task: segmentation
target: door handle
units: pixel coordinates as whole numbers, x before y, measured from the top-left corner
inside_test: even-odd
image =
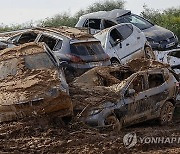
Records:
[[[127,43],[126,46],[129,46],[129,43]]]
[[[137,39],[140,39],[140,37],[137,37]]]

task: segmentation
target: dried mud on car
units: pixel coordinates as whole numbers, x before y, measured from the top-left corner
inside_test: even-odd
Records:
[[[144,137],[152,136],[156,137],[169,137],[180,136],[180,114],[178,108],[173,123],[169,126],[160,126],[155,122],[148,122],[122,129],[121,132],[115,133],[117,132],[99,131],[99,130],[88,126],[79,120],[79,115],[75,116],[71,122],[67,125],[64,125],[60,118],[49,115],[40,115],[12,122],[4,123],[0,124],[0,153],[65,153],[69,154],[76,153],[113,153],[111,154],[121,153],[172,153],[170,154],[179,153],[180,149],[180,145],[178,143],[168,144],[143,144],[137,143],[134,147],[127,149],[123,142],[123,137],[128,133],[135,132],[137,136]],[[97,68],[91,70],[90,73],[85,73],[70,84],[70,95],[71,95],[74,107],[81,110],[87,107],[87,102],[89,102],[89,106],[97,105],[101,102],[108,99],[111,100],[116,100],[119,96],[116,90],[119,87],[113,86],[121,81],[120,74],[116,73],[120,70],[125,75],[124,78],[134,72],[133,68],[125,67],[102,67],[101,69]]]
[[[0,53],[0,66],[1,70],[0,79],[0,122],[13,120],[21,118],[27,116],[32,116],[38,114],[45,114],[61,110],[65,110],[63,111],[62,115],[72,114],[72,106],[71,101],[69,95],[65,92],[60,90],[61,83],[58,70],[48,58],[47,59],[48,55],[45,51],[43,44],[29,43],[14,48],[2,50]],[[43,62],[44,57],[46,65],[45,63],[37,61],[41,59]],[[50,67],[47,65],[50,64]],[[40,59],[36,58],[39,57]]]

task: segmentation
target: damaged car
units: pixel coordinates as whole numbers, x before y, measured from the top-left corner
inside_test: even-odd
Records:
[[[55,113],[57,116],[62,117],[71,116],[73,111],[72,104],[69,94],[69,88],[65,78],[64,73],[61,67],[60,67],[51,53],[44,44],[40,43],[39,44],[33,43],[27,43],[14,48],[3,49],[0,53],[0,115],[0,122],[15,120],[29,116]]]
[[[87,33],[87,29],[83,29],[83,28],[80,29],[63,26],[64,27],[52,28],[36,28],[20,33],[9,38],[7,42],[8,47],[10,48],[21,45],[25,43],[32,42],[44,42],[52,53],[56,58],[59,63],[66,61],[67,63],[67,72],[72,72],[69,74],[75,74],[76,77],[76,73],[83,72],[88,69],[98,66],[106,66],[110,65],[110,62],[109,57],[104,51],[99,40],[96,39],[91,35]]]
[[[134,25],[143,31],[153,50],[168,50],[174,48],[176,48],[178,44],[178,37],[172,32],[171,31],[159,26],[152,23],[146,19],[142,17],[132,13],[131,12],[130,10],[116,9],[115,10],[109,11],[103,11],[95,12],[81,16],[79,19],[78,24],[77,22],[76,27],[86,27],[90,28],[90,33],[94,34],[102,30],[118,24],[125,23],[130,23]]]
[[[169,67],[159,62],[145,59],[135,59],[128,63],[128,66],[105,67],[95,68],[87,72],[81,76],[76,79],[73,83],[72,89],[70,91],[73,95],[72,97],[74,109],[79,111],[78,116],[83,121],[87,124],[100,128],[112,128],[118,130],[123,127],[153,119],[158,119],[161,124],[167,124],[171,122],[173,115],[174,110],[176,103],[176,98],[179,86],[178,82],[174,76],[171,72]],[[78,97],[81,96],[81,99]]]
[[[174,50],[162,51],[164,52],[158,51],[155,52],[158,60],[161,62],[169,64],[172,68],[179,76],[180,79],[180,49],[172,49]]]
[[[133,59],[138,58],[148,58],[155,59],[155,56],[153,51],[151,47],[147,41],[145,36],[143,32],[135,26],[131,24],[127,23],[122,23],[124,24],[119,24],[103,30],[100,32],[94,35],[94,37],[101,41],[101,44],[107,54],[110,56],[111,64],[115,65],[120,64],[124,64]]]

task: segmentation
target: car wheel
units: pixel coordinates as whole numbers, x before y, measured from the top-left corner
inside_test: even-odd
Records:
[[[154,59],[155,61],[155,55],[151,47],[150,46],[146,46],[144,49],[145,53],[145,57],[148,59]]]
[[[111,115],[112,116],[108,116],[105,121],[105,124],[108,126],[110,126],[110,129],[117,132],[121,130],[122,126],[122,122],[119,121],[115,116]]]
[[[172,120],[175,107],[174,106],[171,102],[168,101],[166,102],[165,103],[162,107],[160,115],[160,124],[162,125],[169,124]]]
[[[111,65],[114,66],[119,66],[120,64],[120,62],[119,61],[114,59],[115,60],[111,60]]]

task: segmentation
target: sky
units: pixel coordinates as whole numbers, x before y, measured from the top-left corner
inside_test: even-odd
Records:
[[[99,0],[0,0],[0,24],[8,25],[15,24],[20,24],[32,21],[36,21],[50,17],[59,13],[66,12],[70,13],[72,15],[76,13],[79,10],[87,7],[95,2],[99,2]],[[130,10],[134,13],[139,14],[143,9],[143,5],[145,4],[149,7],[147,8],[152,8],[161,10],[172,7],[180,7],[180,0],[123,0],[126,1],[125,6],[125,8]]]

